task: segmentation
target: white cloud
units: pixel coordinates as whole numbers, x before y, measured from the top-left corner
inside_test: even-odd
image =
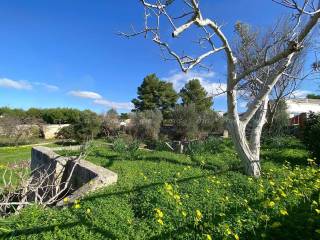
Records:
[[[297,90],[292,93],[293,98],[305,98],[306,96],[307,95],[312,93],[311,91],[305,90]]]
[[[0,87],[9,88],[11,88],[21,90],[28,90],[32,89],[32,86],[29,82],[25,81],[17,81],[6,78],[0,78]]]
[[[175,90],[178,91],[190,80],[195,79],[195,78],[199,80],[201,84],[205,89],[208,93],[208,94],[212,96],[223,95],[223,92],[226,91],[227,85],[224,83],[220,83],[211,81],[212,78],[216,76],[214,72],[203,72],[189,71],[188,73],[178,72],[171,72],[171,75],[162,79],[164,80],[172,83]]]
[[[102,96],[99,94],[94,92],[88,91],[70,91],[68,94],[73,96],[82,98],[95,99],[102,99]]]
[[[104,106],[107,108],[121,109],[126,110],[131,110],[133,108],[133,104],[129,102],[115,102],[104,99],[96,99],[95,101],[94,99],[94,104],[96,104]]]
[[[51,91],[55,91],[59,90],[59,87],[54,85],[52,85],[45,83],[39,82],[35,82],[34,85],[42,86],[48,90]]]

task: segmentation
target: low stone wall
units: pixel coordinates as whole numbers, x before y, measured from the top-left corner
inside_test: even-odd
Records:
[[[73,174],[70,179],[68,189],[71,189],[68,196],[68,202],[72,202],[77,199],[83,196],[87,193],[112,184],[117,182],[117,174],[105,168],[96,165],[90,162],[80,159],[75,167],[76,162],[69,157],[63,157],[57,154],[50,148],[40,146],[32,148],[31,169],[35,178],[46,171],[51,174],[48,181],[51,186],[53,184],[59,187],[63,187],[74,166]],[[63,199],[56,205],[64,205]]]

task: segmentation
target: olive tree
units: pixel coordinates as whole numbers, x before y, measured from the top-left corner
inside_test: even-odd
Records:
[[[160,47],[170,58],[177,61],[182,71],[186,72],[195,67],[204,65],[209,58],[218,53],[225,52],[227,69],[226,77],[227,89],[228,127],[232,137],[235,146],[244,166],[245,173],[255,177],[259,177],[261,173],[260,158],[260,141],[262,129],[265,123],[268,103],[270,93],[281,77],[291,65],[295,57],[304,47],[305,42],[317,25],[320,17],[320,0],[275,0],[273,1],[295,11],[295,17],[292,21],[288,33],[287,42],[280,47],[277,51],[266,51],[262,59],[256,58],[254,53],[252,60],[252,65],[246,68],[242,68],[235,54],[235,50],[219,24],[213,18],[209,18],[203,15],[200,6],[200,0],[184,0],[180,2],[185,6],[183,7],[174,0],[155,0],[150,2],[145,0],[140,0],[145,12],[144,23],[144,28],[140,31],[135,31],[134,28],[132,33],[120,33],[124,36],[131,37],[143,34],[146,38],[151,37],[152,41]],[[162,37],[168,32],[168,27],[172,28],[171,35],[172,38],[182,38],[184,33],[188,31],[195,31],[195,36],[202,33],[197,42],[201,47],[199,51],[193,51],[193,53],[201,52],[197,56],[189,55],[184,52],[180,53],[173,49],[172,45]],[[241,90],[241,85],[253,80],[259,84],[257,91],[251,98],[244,113],[240,115],[238,111],[238,95]],[[277,66],[276,70],[265,79],[253,78],[254,74],[273,65]],[[251,120],[251,124],[250,133],[246,133],[247,125]],[[271,46],[278,43],[271,41]]]

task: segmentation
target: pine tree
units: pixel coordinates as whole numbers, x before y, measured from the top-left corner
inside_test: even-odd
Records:
[[[138,86],[138,97],[132,100],[135,107],[134,111],[155,110],[160,110],[166,117],[172,109],[175,105],[178,98],[178,95],[173,88],[172,83],[162,81],[154,74],[150,74],[144,78],[143,82],[139,88]]]
[[[195,105],[195,109],[196,107],[197,112],[204,112],[210,110],[213,104],[211,96],[208,96],[208,94],[205,89],[201,86],[200,82],[198,79],[195,79],[191,80],[187,83],[185,85],[181,90],[180,92],[180,96],[182,101],[182,105],[196,104]]]

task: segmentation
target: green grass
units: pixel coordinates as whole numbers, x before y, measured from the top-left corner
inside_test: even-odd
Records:
[[[6,179],[8,179],[11,170],[13,172],[12,179],[13,179],[13,183],[16,184],[17,180],[16,173],[23,171],[29,171],[24,167],[28,164],[26,162],[30,160],[31,158],[31,152],[32,146],[11,146],[7,147],[0,147],[0,188],[3,184],[3,175],[6,169],[7,169],[6,175]],[[42,140],[42,144],[44,144],[49,147],[54,147],[59,146],[50,141],[48,141]],[[41,144],[41,143],[38,142],[37,144]]]
[[[0,227],[0,238],[11,239],[198,239],[276,239],[316,239],[320,237],[320,219],[317,213],[319,201],[320,173],[318,168],[307,166],[308,153],[302,148],[298,148],[288,145],[282,149],[266,147],[263,151],[263,177],[257,180],[247,177],[238,169],[239,161],[230,144],[226,144],[226,148],[215,154],[205,154],[190,156],[158,151],[150,152],[142,151],[133,159],[123,160],[120,155],[105,147],[92,147],[88,160],[118,173],[118,183],[89,195],[80,201],[79,208],[74,206],[61,208],[43,208],[36,206],[27,207],[19,215],[10,217],[9,222]],[[297,165],[284,164],[285,158]]]

